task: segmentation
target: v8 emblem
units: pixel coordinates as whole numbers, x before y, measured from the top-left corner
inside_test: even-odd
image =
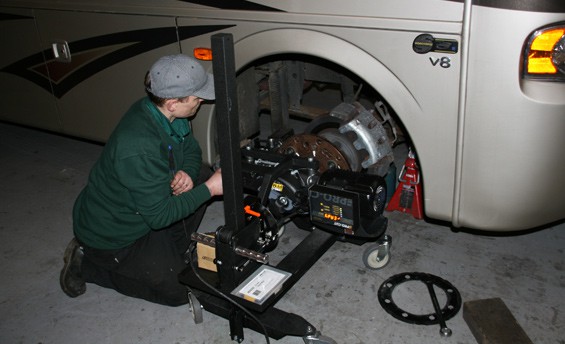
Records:
[[[444,57],[435,59],[435,60],[431,57],[428,58],[433,66],[437,66],[439,64],[440,67],[445,68],[450,68],[451,66],[451,61],[449,57]]]

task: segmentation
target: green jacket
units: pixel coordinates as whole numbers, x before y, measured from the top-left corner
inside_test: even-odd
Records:
[[[172,195],[170,185],[175,170],[184,170],[196,183],[201,166],[201,148],[192,134],[187,119],[177,119],[170,123],[148,98],[143,98],[134,104],[123,117],[108,140],[100,157],[90,172],[88,183],[77,198],[73,211],[73,224],[75,234],[80,241],[91,247],[101,249],[116,249],[126,247],[152,230],[159,230],[190,215],[211,197],[209,190],[204,184],[197,185],[190,191],[177,196]],[[174,164],[169,163],[169,151],[174,157]]]

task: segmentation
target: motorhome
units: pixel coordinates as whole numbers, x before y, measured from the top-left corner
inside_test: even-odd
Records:
[[[162,55],[181,53],[206,58],[212,34],[226,32],[234,37],[241,139],[258,136],[262,116],[269,116],[272,134],[286,132],[289,119],[304,121],[304,132],[292,134],[297,144],[308,145],[312,136],[331,144],[332,157],[342,156],[348,169],[381,174],[393,161],[388,147],[407,141],[416,155],[420,171],[425,215],[457,226],[490,231],[512,231],[542,226],[565,218],[565,163],[561,150],[565,143],[565,2],[552,0],[355,0],[350,2],[334,0],[160,0],[91,0],[4,0],[0,5],[1,46],[0,65],[0,120],[96,141],[104,142],[129,105],[144,95],[143,78],[150,65]],[[204,105],[191,124],[209,163],[216,158],[213,103]],[[212,61],[203,61],[207,69],[212,70]],[[399,169],[404,161],[395,161]]]

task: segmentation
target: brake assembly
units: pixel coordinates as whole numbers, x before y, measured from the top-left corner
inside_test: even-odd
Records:
[[[387,226],[387,220],[383,215],[386,199],[386,184],[383,177],[335,168],[321,170],[318,161],[312,157],[304,158],[290,154],[280,154],[280,146],[270,147],[260,140],[256,140],[242,149],[243,161],[242,167],[244,190],[257,197],[245,199],[255,204],[245,204],[263,215],[269,231],[277,231],[280,226],[289,219],[298,219],[297,225],[303,229],[305,220],[312,226],[318,227],[336,234],[368,239],[376,239],[382,236]]]

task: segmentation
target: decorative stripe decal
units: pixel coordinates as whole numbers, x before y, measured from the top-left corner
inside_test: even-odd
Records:
[[[273,11],[282,12],[282,10],[268,6],[258,4],[253,2],[242,0],[180,0],[178,1],[202,5],[222,9],[240,10],[259,11]]]
[[[477,6],[496,8],[521,11],[536,12],[561,13],[565,13],[565,1],[561,0],[472,0],[473,4]],[[459,2],[463,3],[465,0],[449,0],[447,1]]]
[[[209,26],[193,26],[154,28],[116,33],[89,38],[69,43],[69,49],[73,58],[70,63],[61,62],[54,59],[52,50],[48,49],[23,59],[4,68],[0,71],[17,75],[34,83],[60,98],[83,81],[105,69],[130,58],[172,43],[234,26],[235,25],[211,25]],[[51,57],[44,64],[44,58]]]

